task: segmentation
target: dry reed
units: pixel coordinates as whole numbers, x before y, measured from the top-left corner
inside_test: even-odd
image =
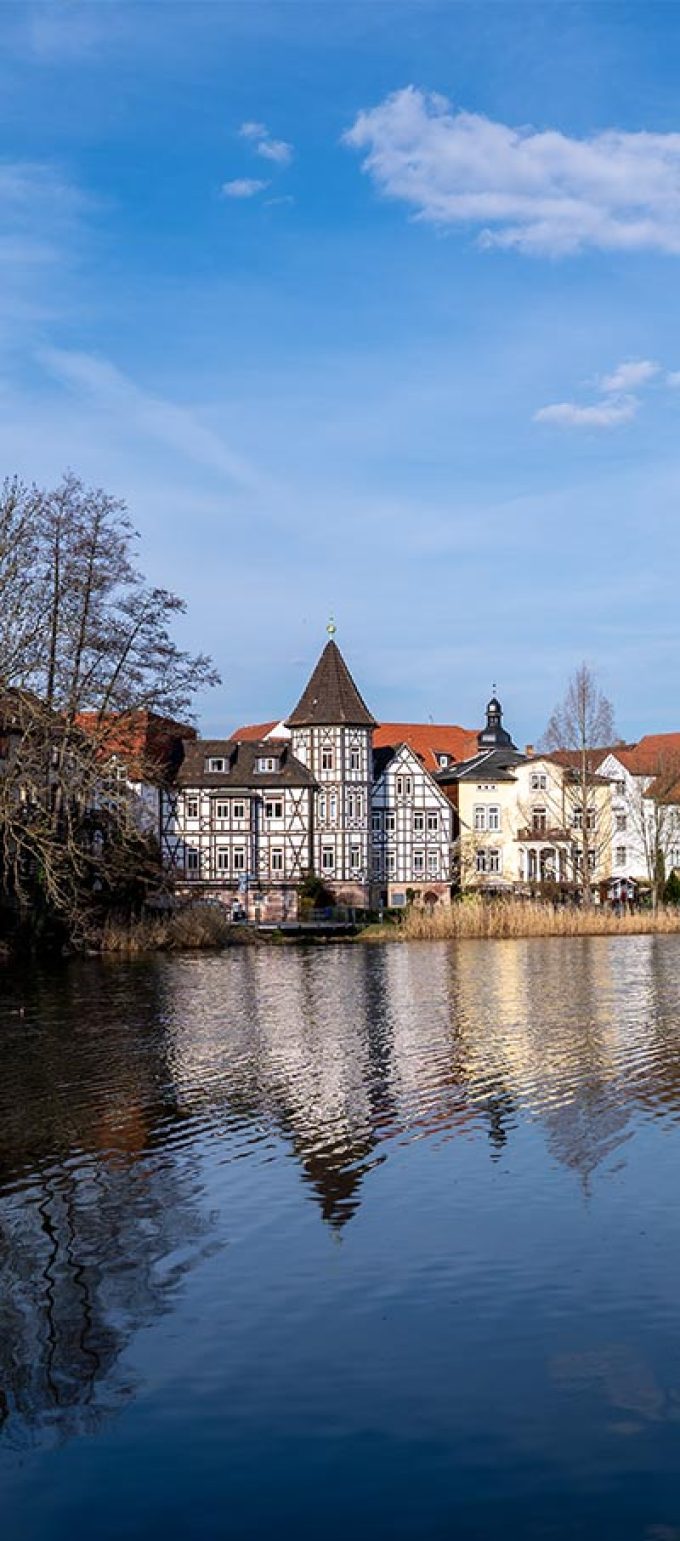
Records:
[[[446,907],[430,909],[411,907],[399,923],[372,927],[360,934],[366,940],[443,940],[457,938],[495,938],[666,933],[680,933],[680,908],[671,907],[661,908],[655,914],[650,910],[618,915],[611,910],[598,907],[554,906],[547,902],[512,899],[486,900],[479,896],[469,896]]]
[[[189,907],[164,916],[146,917],[133,921],[120,921],[110,918],[105,923],[100,942],[101,951],[132,953],[163,950],[215,949],[246,940],[243,929],[230,924],[225,913],[215,907],[205,905]]]

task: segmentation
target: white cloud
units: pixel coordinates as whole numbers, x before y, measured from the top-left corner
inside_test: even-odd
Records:
[[[624,393],[647,383],[659,374],[660,368],[658,363],[647,360],[630,360],[621,363],[611,374],[602,377],[599,382],[599,388],[604,393]]]
[[[255,196],[269,185],[269,181],[253,178],[238,178],[221,184],[220,196],[235,199],[248,199]]]
[[[247,121],[242,123],[238,131],[240,137],[249,140],[258,140],[267,135],[266,124],[255,121]]]
[[[671,371],[666,374],[666,384],[672,389],[680,388],[680,371]]]
[[[464,223],[478,227],[481,245],[514,248],[527,253],[557,255],[593,248],[624,251],[655,250],[680,255],[680,133],[624,132],[613,128],[580,140],[554,130],[517,129],[474,113],[453,109],[446,98],[410,87],[391,94],[376,107],[361,112],[343,138],[347,146],[364,153],[363,168],[382,193],[411,205],[417,218],[445,225]]]
[[[242,123],[238,131],[240,137],[245,139],[253,144],[257,154],[274,163],[281,165],[288,165],[292,159],[294,152],[294,147],[289,143],[283,140],[272,138],[265,124],[257,121],[247,121]]]
[[[609,429],[630,421],[636,415],[639,404],[635,397],[627,396],[615,401],[608,401],[587,405],[582,405],[572,402],[565,402],[548,405],[535,412],[533,421],[549,423],[565,427]]]
[[[286,165],[290,163],[293,155],[293,146],[285,141],[266,138],[257,145],[257,154],[277,164]]]

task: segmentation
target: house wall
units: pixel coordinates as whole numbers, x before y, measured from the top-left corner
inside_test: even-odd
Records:
[[[377,890],[386,893],[388,904],[404,902],[407,887],[418,897],[435,896],[439,902],[450,897],[453,810],[448,799],[409,747],[402,744],[376,782],[373,793],[372,837],[372,881]]]

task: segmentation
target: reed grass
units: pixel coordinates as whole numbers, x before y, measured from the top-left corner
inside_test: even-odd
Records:
[[[121,921],[111,917],[105,922],[100,941],[100,950],[109,953],[136,953],[165,950],[216,949],[248,940],[243,928],[233,926],[224,914],[216,906],[190,906],[168,915]]]
[[[410,908],[398,923],[372,926],[361,933],[361,939],[405,941],[416,940],[443,940],[459,938],[495,938],[600,935],[626,935],[658,933],[680,933],[680,907],[664,907],[656,911],[638,911],[618,915],[611,910],[598,907],[554,906],[547,902],[512,899],[487,899],[474,895],[455,901],[450,907]]]

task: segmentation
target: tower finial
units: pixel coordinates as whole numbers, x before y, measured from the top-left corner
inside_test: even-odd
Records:
[[[492,695],[495,697],[497,694],[497,684],[495,680],[492,684]]]
[[[337,628],[334,619],[331,614],[326,628],[328,636],[332,638],[335,636]]]

